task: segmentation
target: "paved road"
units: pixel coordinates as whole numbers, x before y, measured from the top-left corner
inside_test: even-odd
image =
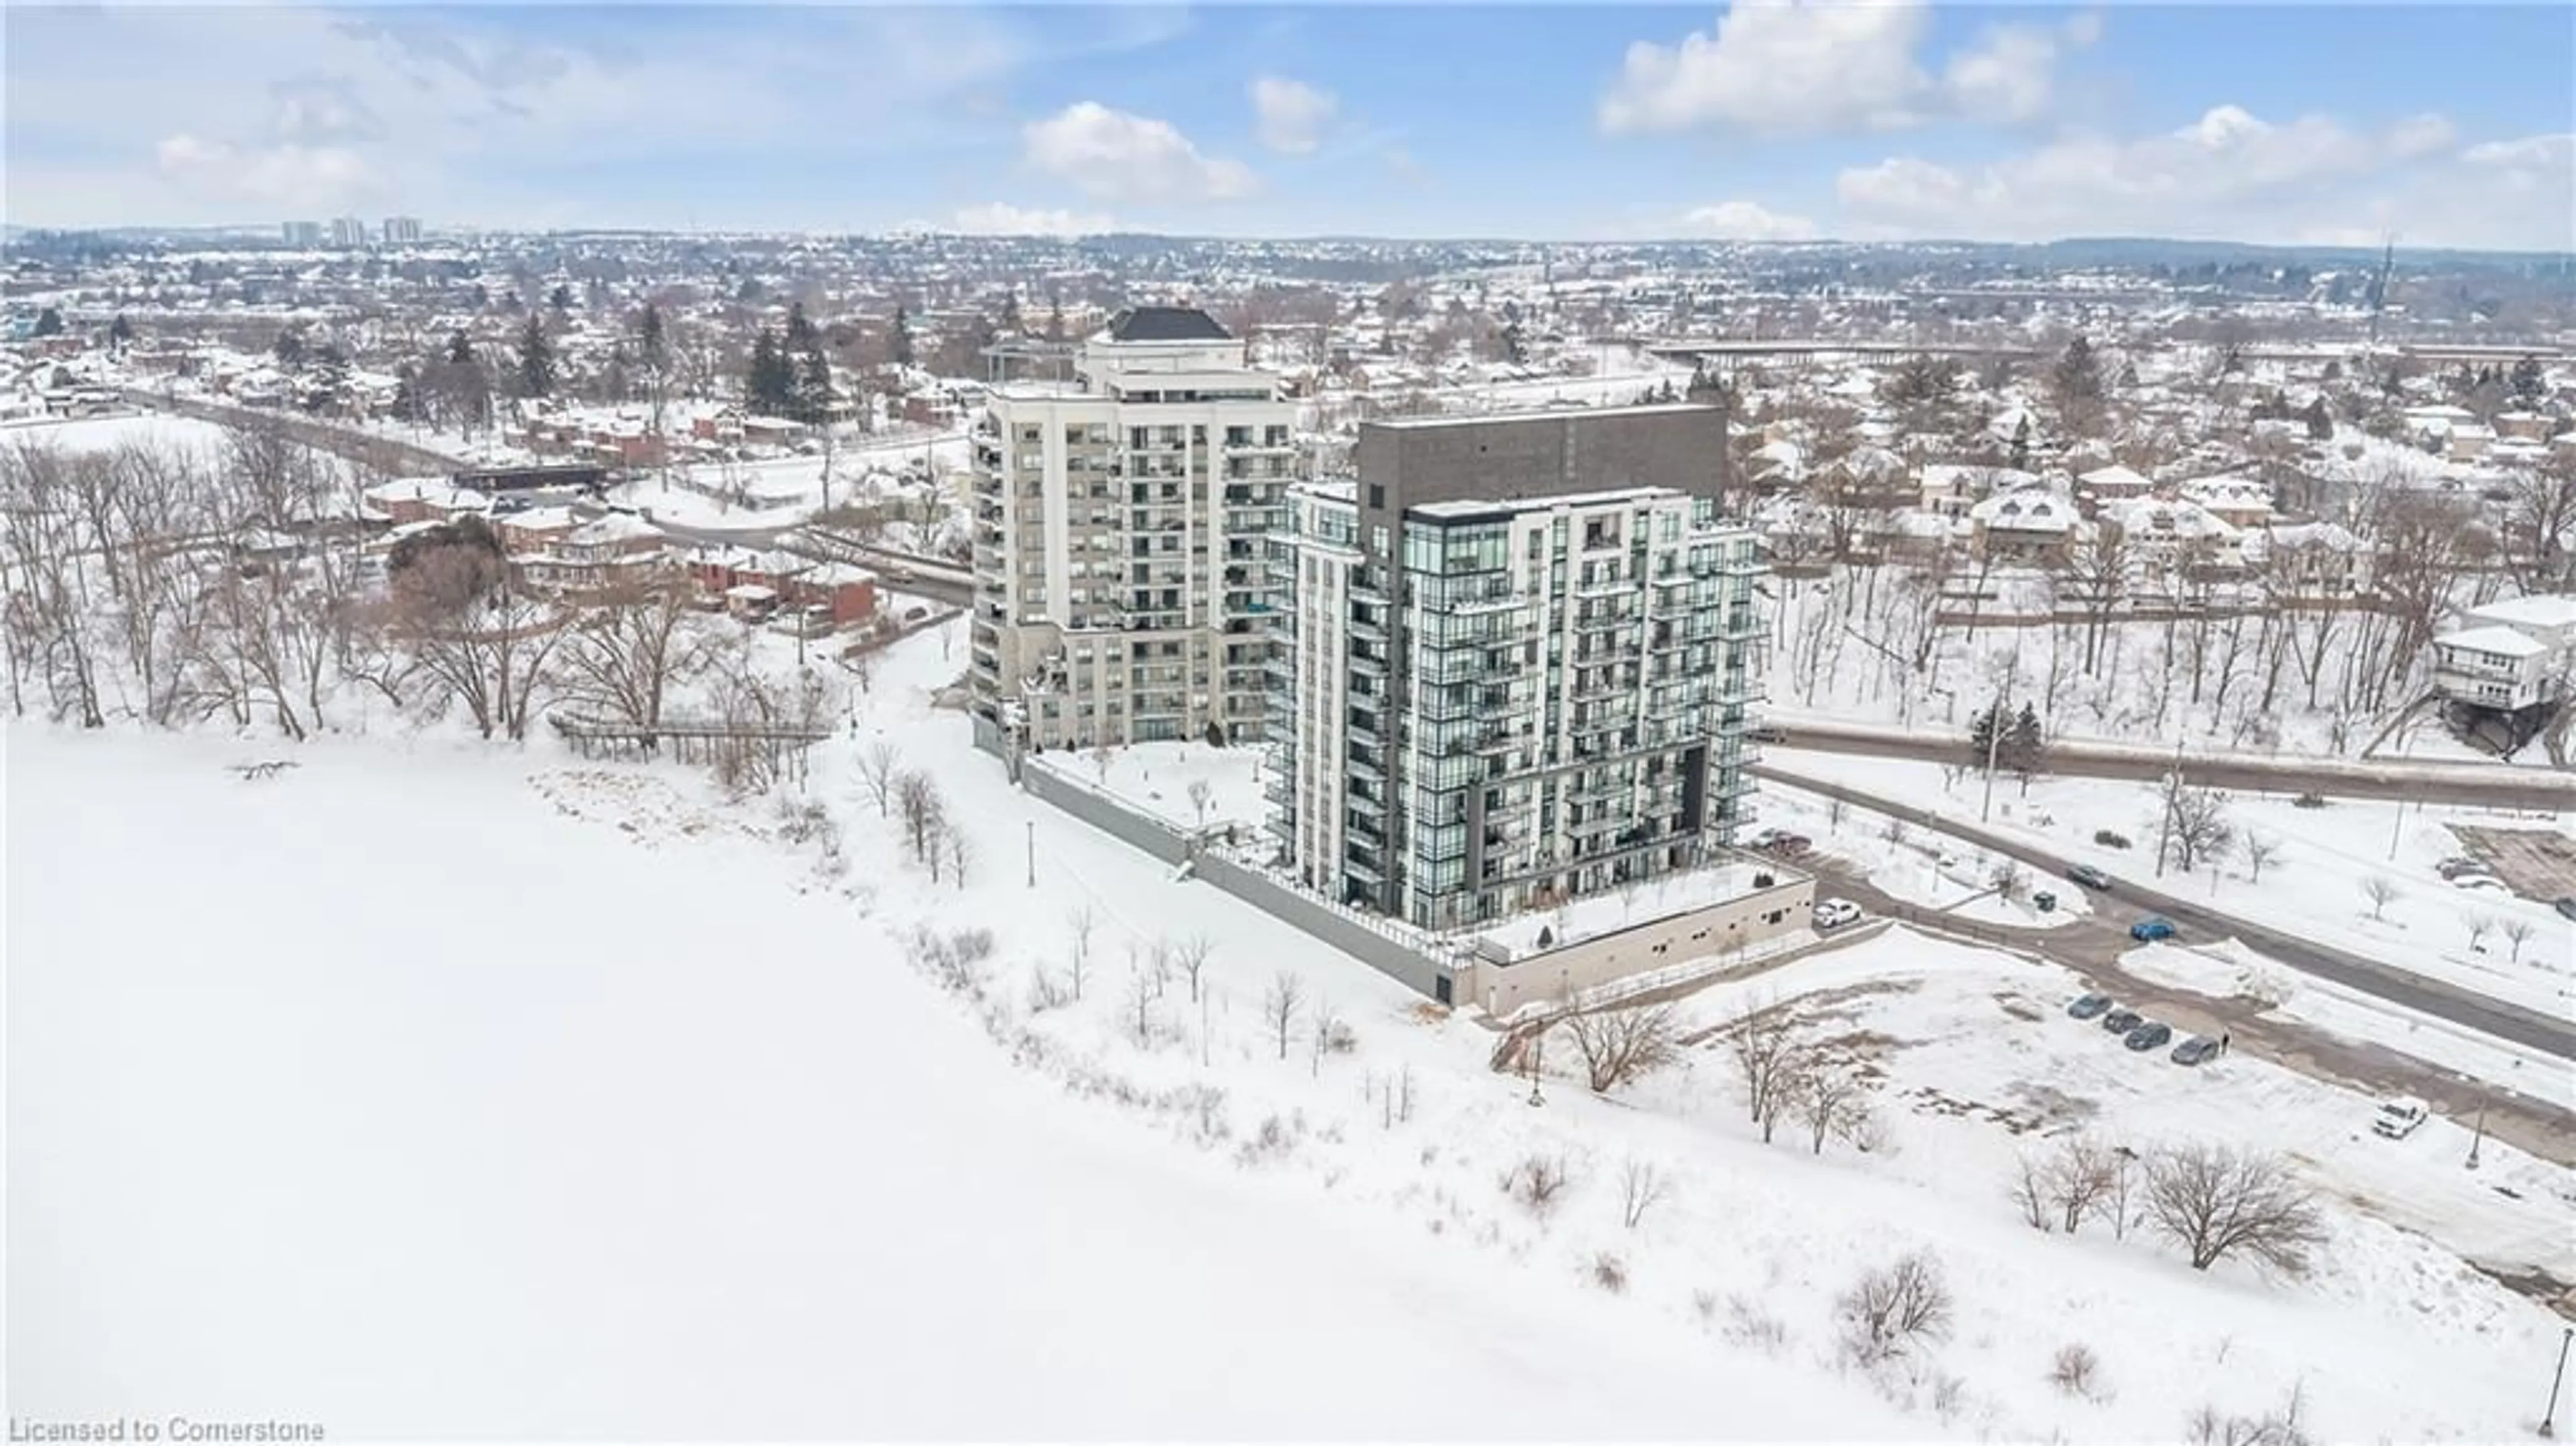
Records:
[[[2310,791],[2332,796],[2548,811],[2576,810],[2576,774],[2496,764],[2413,761],[2398,763],[2185,754],[2183,767],[2190,782],[2241,791],[2287,793]],[[1964,738],[1782,718],[1778,744],[1798,749],[1948,763],[1962,762],[1969,750]],[[2048,747],[2048,771],[2056,775],[2150,781],[2164,776],[2173,766],[2169,752],[2143,747],[2061,742]]]
[[[2124,921],[2131,915],[2156,911],[2171,920],[2187,936],[2212,939],[2234,935],[2251,947],[2295,969],[2420,1012],[2563,1058],[2576,1059],[2576,1026],[2566,1018],[2498,1000],[2363,956],[2308,940],[2257,921],[2224,914],[2146,884],[2121,879],[2107,896],[2130,909],[2108,911]],[[1832,797],[1975,843],[2061,878],[2070,861],[2014,837],[1767,760],[1751,766],[1755,775]]]

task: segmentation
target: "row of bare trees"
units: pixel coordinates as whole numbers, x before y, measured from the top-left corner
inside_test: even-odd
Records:
[[[2322,1212],[2284,1160],[2267,1153],[2225,1145],[2187,1144],[2141,1153],[2082,1135],[2065,1136],[2050,1152],[2022,1155],[2009,1192],[2032,1228],[2074,1234],[2086,1220],[2105,1220],[2119,1239],[2142,1223],[2182,1246],[2194,1269],[2206,1270],[2222,1260],[2238,1256],[2284,1274],[2297,1275],[2327,1237]]]
[[[265,725],[292,739],[344,726],[359,694],[420,718],[460,711],[483,737],[519,739],[554,702],[652,733],[675,694],[704,687],[719,719],[764,727],[816,725],[826,708],[818,679],[770,680],[754,666],[746,635],[697,615],[684,579],[645,576],[567,603],[528,587],[478,518],[438,527],[396,543],[380,572],[361,544],[359,475],[272,429],[241,427],[209,451],[135,445],[88,453],[28,444],[0,451],[0,629],[12,708],[97,727],[118,716],[169,727],[222,719],[241,729]],[[717,761],[733,781],[765,788],[778,754],[729,749]]]

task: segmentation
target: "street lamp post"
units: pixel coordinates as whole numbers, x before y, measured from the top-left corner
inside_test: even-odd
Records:
[[[2576,1327],[2565,1327],[2563,1331],[2561,1348],[2555,1370],[2547,1408],[2537,1433],[2540,1437],[2546,1439],[2554,1437],[2554,1415],[2569,1351],[2569,1343],[2576,1340]]]

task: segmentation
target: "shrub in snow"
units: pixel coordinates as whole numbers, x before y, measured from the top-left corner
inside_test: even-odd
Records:
[[[1574,1015],[1566,1024],[1586,1065],[1587,1082],[1595,1093],[1603,1093],[1674,1062],[1678,1056],[1678,1031],[1670,1005],[1645,1009],[1605,1010]]]
[[[1723,1338],[1731,1344],[1776,1355],[1787,1346],[1787,1333],[1784,1324],[1775,1316],[1763,1310],[1752,1300],[1742,1295],[1731,1295],[1727,1301],[1727,1317],[1722,1329]]]
[[[1615,1294],[1624,1293],[1628,1283],[1628,1270],[1623,1260],[1616,1254],[1604,1251],[1596,1254],[1592,1263],[1591,1272],[1594,1283],[1606,1291]]]
[[[2282,1408],[2256,1416],[2225,1416],[2206,1403],[2187,1419],[2184,1438],[2192,1446],[2310,1446],[2313,1440],[2299,1420],[2303,1409],[2303,1387],[2294,1387]]]
[[[2089,1400],[2100,1400],[2101,1386],[2099,1360],[2090,1347],[2081,1343],[2069,1343],[2059,1349],[2053,1359],[2049,1379],[2061,1393]]]
[[[1557,1198],[1570,1182],[1570,1173],[1562,1157],[1532,1154],[1515,1165],[1502,1176],[1500,1183],[1504,1192],[1522,1203],[1532,1214],[1544,1216],[1551,1211]]]
[[[1922,1251],[1906,1255],[1890,1266],[1868,1271],[1837,1301],[1837,1317],[1843,1333],[1843,1347],[1848,1358],[1865,1366],[1873,1366],[1902,1354],[1916,1345],[1947,1338],[1952,1322],[1953,1302],[1937,1260]]]
[[[2127,849],[2132,845],[2128,837],[2110,829],[2100,829],[2094,834],[2093,841],[2098,846],[2120,849]]]

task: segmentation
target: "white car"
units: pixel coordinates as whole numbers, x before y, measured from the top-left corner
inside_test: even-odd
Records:
[[[2419,1128],[2429,1116],[2429,1106],[2422,1100],[2410,1097],[2399,1097],[2383,1101],[2373,1121],[2373,1131],[2383,1137],[2394,1140],[2403,1139]]]
[[[1863,911],[1854,903],[1841,899],[1828,899],[1815,904],[1812,913],[1813,927],[1820,931],[1833,929],[1860,920]]]

